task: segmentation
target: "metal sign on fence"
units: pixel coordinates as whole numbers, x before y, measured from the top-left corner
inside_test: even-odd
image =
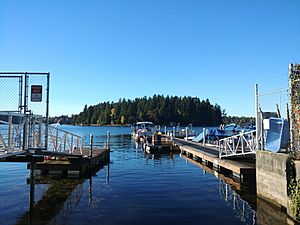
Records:
[[[32,85],[31,88],[31,102],[42,102],[42,85]]]

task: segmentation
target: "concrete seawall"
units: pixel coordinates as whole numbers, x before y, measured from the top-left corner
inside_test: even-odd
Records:
[[[300,161],[291,160],[287,154],[276,153],[265,151],[257,151],[256,160],[256,180],[257,196],[279,207],[284,211],[286,211],[289,218],[287,219],[289,220],[294,217],[292,210],[292,202],[289,196],[289,187],[291,179],[300,180]]]
[[[257,195],[273,203],[273,204],[287,208],[288,203],[287,186],[287,169],[286,164],[287,166],[288,155],[284,154],[268,152],[269,151],[258,151],[256,157],[256,173],[257,191]]]

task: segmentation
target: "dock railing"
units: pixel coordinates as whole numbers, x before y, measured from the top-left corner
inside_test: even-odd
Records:
[[[84,145],[84,137],[81,136],[50,125],[48,135],[49,133],[48,144],[48,151],[51,150],[55,152],[71,154],[82,154],[82,152]]]
[[[0,112],[0,155],[13,153],[16,152],[24,151],[24,147],[23,143],[27,140],[22,137],[24,137],[23,133],[24,127],[27,121],[26,117],[22,114],[17,113],[13,112]]]
[[[227,157],[232,156],[239,156],[244,155],[255,154],[257,150],[258,145],[257,147],[256,134],[255,136],[256,132],[255,130],[253,131],[245,132],[241,132],[241,133],[230,137],[219,140],[219,158]]]
[[[0,156],[4,156],[10,154],[17,154],[20,152],[28,152],[36,150],[49,151],[70,154],[82,154],[84,143],[84,139],[82,136],[66,131],[55,126],[51,125],[47,127],[43,122],[43,117],[39,115],[27,114],[20,113],[16,112],[8,112],[0,111]]]

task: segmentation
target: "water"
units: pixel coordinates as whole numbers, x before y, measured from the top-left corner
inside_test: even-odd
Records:
[[[278,209],[271,206],[261,200],[257,200],[253,188],[235,182],[227,177],[217,178],[213,171],[189,160],[183,156],[177,155],[169,155],[155,156],[144,154],[140,148],[136,148],[129,134],[131,129],[127,127],[80,127],[62,126],[60,127],[87,137],[92,133],[96,136],[98,143],[106,141],[104,135],[108,129],[112,135],[111,142],[111,163],[100,170],[89,179],[63,179],[59,180],[47,179],[37,180],[35,187],[34,206],[30,208],[30,186],[27,182],[28,174],[25,163],[0,163],[0,224],[51,224],[55,225],[62,224],[103,224],[107,225],[116,224],[202,224],[210,225],[221,224],[225,225],[254,224],[276,224],[285,225],[286,215]]]

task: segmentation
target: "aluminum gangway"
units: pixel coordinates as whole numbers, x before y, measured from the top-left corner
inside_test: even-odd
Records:
[[[244,132],[242,131],[241,133],[225,138],[219,140],[218,143],[217,147],[219,148],[219,158],[230,157],[236,156],[255,155],[258,148],[258,146],[256,136],[256,131],[254,130],[252,131]]]
[[[0,158],[4,158],[37,151],[40,153],[56,155],[71,155],[78,156],[82,155],[82,152],[84,144],[84,137],[61,129],[54,125],[46,126],[43,122],[43,117],[38,115],[17,113],[13,112],[0,112]]]

